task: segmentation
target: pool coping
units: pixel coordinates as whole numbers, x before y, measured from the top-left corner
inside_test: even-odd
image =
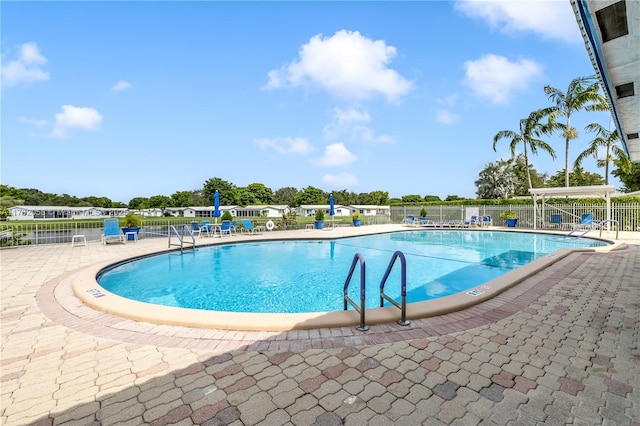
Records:
[[[165,306],[136,301],[119,296],[101,287],[96,279],[99,272],[116,264],[132,259],[168,252],[176,249],[153,250],[142,256],[122,258],[116,261],[101,262],[84,269],[75,274],[71,283],[73,294],[85,304],[93,309],[132,320],[164,325],[183,326],[187,327],[241,331],[280,331],[357,326],[361,321],[360,314],[356,310],[307,313],[289,313],[285,314],[209,311]],[[600,238],[591,238],[608,242],[612,245],[594,248],[562,249],[538,259],[526,265],[480,285],[456,294],[428,301],[409,303],[406,309],[406,318],[412,320],[432,317],[462,310],[491,299],[573,253],[582,252],[607,252],[624,249],[627,244]],[[366,325],[391,323],[400,319],[401,313],[399,309],[393,306],[381,308],[372,308],[365,310]],[[283,240],[310,240],[343,238],[335,235],[322,235],[304,238],[286,238]],[[270,236],[250,240],[253,241],[271,241],[284,239]],[[221,240],[200,246],[236,243],[230,240]],[[489,229],[489,231],[504,232],[498,229]],[[405,231],[416,231],[414,228]],[[406,232],[402,230],[394,232]]]

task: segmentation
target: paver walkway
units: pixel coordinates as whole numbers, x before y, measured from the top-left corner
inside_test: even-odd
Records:
[[[374,326],[366,334],[350,328],[274,333],[251,333],[193,329],[137,323],[90,310],[77,302],[68,288],[73,272],[86,265],[152,250],[159,242],[141,240],[121,247],[90,244],[85,247],[35,246],[0,251],[2,271],[1,425],[99,424],[326,425],[512,424],[517,425],[640,425],[640,245],[609,254],[575,253],[492,300],[462,312],[413,322],[408,329],[394,324]]]

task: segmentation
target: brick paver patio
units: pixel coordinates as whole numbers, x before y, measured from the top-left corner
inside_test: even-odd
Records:
[[[76,300],[68,286],[76,270],[95,263],[148,252],[163,246],[161,241],[145,240],[124,245],[50,246],[24,247],[0,251],[2,288],[1,417],[1,425],[103,424],[312,425],[440,425],[510,424],[517,425],[640,425],[640,245],[608,254],[575,253],[488,302],[460,312],[412,322],[411,326],[375,325],[364,334],[351,327],[276,333],[193,329],[140,323],[93,311]]]

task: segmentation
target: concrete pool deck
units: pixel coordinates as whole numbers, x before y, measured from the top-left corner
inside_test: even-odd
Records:
[[[1,392],[0,423],[10,425],[39,424],[262,424],[266,425],[401,424],[640,424],[640,245],[640,235],[621,233],[619,239],[628,243],[627,249],[608,253],[574,252],[488,301],[458,312],[414,321],[406,328],[393,323],[374,325],[366,332],[358,332],[353,326],[279,332],[246,332],[152,324],[125,319],[88,308],[73,295],[71,284],[78,273],[93,265],[156,251],[166,246],[166,239],[146,239],[124,245],[48,245],[1,250],[2,311]],[[282,231],[278,237],[313,238],[319,235],[372,231],[374,226],[323,231]],[[380,226],[381,232],[397,228]]]

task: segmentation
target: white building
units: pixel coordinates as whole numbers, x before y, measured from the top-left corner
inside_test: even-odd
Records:
[[[246,217],[255,217],[276,218],[280,218],[284,214],[288,214],[291,210],[288,205],[248,205],[243,209],[243,215]]]
[[[125,216],[129,209],[124,208],[81,207],[56,206],[15,206],[9,208],[10,214],[7,220],[44,220],[48,219],[52,220],[69,219],[93,219],[119,217]]]
[[[363,216],[385,216],[390,217],[390,206],[368,205],[351,205],[347,207],[351,210],[349,214],[355,213],[359,213]]]

